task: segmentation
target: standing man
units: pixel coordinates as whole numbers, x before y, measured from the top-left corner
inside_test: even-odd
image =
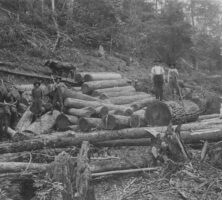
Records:
[[[64,109],[64,105],[63,92],[64,88],[68,88],[67,87],[62,81],[61,83],[61,79],[60,77],[56,77],[54,85],[54,91],[53,98],[53,102],[52,102],[53,104],[51,113],[53,113],[53,111],[55,108],[57,104],[58,102],[59,104],[60,112],[63,113]]]
[[[163,67],[161,66],[161,62],[158,60],[154,62],[154,66],[152,67],[151,72],[153,83],[154,86],[156,99],[160,100],[161,102],[163,99],[163,88],[165,76],[165,72]]]
[[[180,88],[178,82],[179,74],[177,69],[176,68],[176,64],[174,63],[172,64],[170,64],[169,68],[170,66],[170,68],[168,72],[168,81],[173,97],[175,97],[175,91],[176,93],[179,97],[180,101],[182,98]]]
[[[43,93],[42,89],[40,87],[41,83],[38,81],[34,82],[34,87],[32,91],[32,104],[30,108],[30,110],[34,115],[35,120],[39,117],[41,116],[42,111],[42,107]]]

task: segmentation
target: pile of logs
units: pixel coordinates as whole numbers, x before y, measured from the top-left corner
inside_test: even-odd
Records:
[[[74,87],[70,89],[64,87],[62,93],[64,100],[65,109],[63,114],[56,111],[55,110],[51,116],[49,113],[44,114],[38,122],[31,123],[32,116],[31,112],[27,110],[18,124],[17,130],[28,133],[39,134],[46,133],[54,129],[61,131],[69,130],[86,132],[94,130],[117,130],[127,128],[136,128],[148,126],[159,126],[168,125],[170,121],[174,124],[184,123],[196,121],[198,117],[202,112],[198,105],[189,100],[177,101],[166,101],[164,102],[156,101],[152,95],[142,92],[137,92],[134,87],[130,85],[129,80],[125,79],[118,73],[109,73],[101,72],[99,73],[85,73],[77,74],[76,77],[80,76],[83,83],[82,88]],[[27,87],[23,86],[18,86],[24,90],[30,90],[31,86],[27,84]],[[48,87],[42,86],[45,96],[48,93],[47,88]]]

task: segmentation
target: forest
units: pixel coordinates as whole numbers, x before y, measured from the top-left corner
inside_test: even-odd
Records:
[[[168,0],[68,0],[64,1],[60,0],[9,0],[11,1],[0,0],[1,28],[0,37],[1,47],[1,51],[12,51],[12,54],[18,50],[25,51],[28,55],[36,57],[46,57],[52,54],[60,48],[72,46],[76,48],[97,49],[101,43],[107,52],[111,54],[115,52],[119,52],[129,57],[135,58],[140,60],[145,59],[154,59],[159,58],[167,64],[174,62],[181,64],[185,63],[197,69],[220,69],[221,63],[221,1],[212,0],[188,0],[186,1]]]

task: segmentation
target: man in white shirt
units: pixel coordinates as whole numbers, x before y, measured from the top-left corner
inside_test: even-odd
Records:
[[[154,86],[156,99],[157,99],[161,101],[163,100],[163,89],[165,72],[163,66],[162,68],[161,63],[159,60],[154,62],[154,65],[151,70],[151,73]]]

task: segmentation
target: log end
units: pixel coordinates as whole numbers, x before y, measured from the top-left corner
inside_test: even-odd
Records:
[[[69,121],[69,120],[66,115],[62,114],[58,116],[56,120],[56,129],[63,131],[67,129],[71,124]]]
[[[168,106],[164,103],[160,101],[155,100],[155,101],[150,102],[145,112],[145,119],[148,124],[154,126],[164,126],[169,124],[172,118],[172,116]]]
[[[91,91],[88,85],[87,84],[83,84],[81,88],[81,89],[84,95],[85,94],[90,94],[91,92]]]
[[[108,115],[109,109],[105,106],[103,106],[99,108],[99,113],[100,117],[102,117]]]
[[[102,120],[103,122],[104,128],[107,130],[114,130],[116,126],[116,121],[114,116],[109,114],[110,115],[103,116]]]

